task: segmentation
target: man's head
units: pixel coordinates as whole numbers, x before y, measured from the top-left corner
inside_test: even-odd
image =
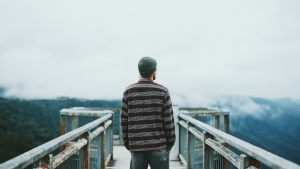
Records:
[[[156,76],[156,72],[155,74],[157,64],[156,60],[150,57],[145,57],[141,58],[138,64],[138,66],[139,72],[142,77],[151,77],[153,74],[153,80],[155,80]]]

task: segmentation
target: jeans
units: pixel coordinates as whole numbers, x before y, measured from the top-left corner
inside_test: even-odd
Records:
[[[151,169],[169,169],[169,152],[165,149],[160,149],[162,150],[146,151],[139,151],[131,152],[131,158],[130,169],[147,169],[149,163]]]

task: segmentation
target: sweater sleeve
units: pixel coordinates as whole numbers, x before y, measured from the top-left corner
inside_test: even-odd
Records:
[[[169,92],[167,92],[164,98],[163,111],[163,127],[165,134],[167,142],[167,147],[168,151],[170,151],[174,144],[176,139],[175,132],[174,120],[173,113],[171,98],[170,97]]]
[[[124,93],[122,101],[121,110],[121,121],[122,135],[124,146],[129,150],[128,133],[128,102],[126,98],[125,93]]]

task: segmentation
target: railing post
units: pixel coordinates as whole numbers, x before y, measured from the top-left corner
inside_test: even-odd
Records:
[[[112,162],[113,158],[113,148],[114,134],[114,117],[115,119],[114,113],[112,113],[112,117],[111,132],[111,138],[110,149],[111,157],[110,159]]]
[[[72,126],[71,130],[77,129],[79,126],[78,120],[78,116],[72,116]]]
[[[64,135],[66,132],[66,115],[60,115],[60,135]],[[65,162],[61,164],[60,169],[66,169],[66,164]],[[61,145],[63,146],[60,146],[60,152],[61,152],[65,149],[65,145]]]
[[[229,134],[230,126],[229,116],[229,112],[224,112],[224,132]]]
[[[194,150],[191,150],[192,141],[191,136],[192,138],[192,133],[189,132],[189,128],[194,125],[192,125],[192,124],[188,122],[187,125],[188,123],[187,130],[187,149],[186,147],[187,155],[187,160],[186,158],[187,162],[186,160],[187,164],[187,169],[192,169],[192,164],[193,166],[192,162],[192,158],[191,158],[192,156],[192,152],[190,152]]]
[[[205,143],[205,140],[209,138],[213,138],[213,136],[207,132],[205,130],[203,133],[204,136],[203,141],[203,169],[212,169],[213,167],[213,149]]]
[[[100,169],[105,169],[105,137],[104,135],[105,131],[104,131],[100,133]],[[100,125],[102,126],[103,127],[104,127],[104,123]]]
[[[83,158],[83,169],[89,169],[90,167],[90,145],[89,136],[90,132],[86,132],[85,135],[84,133],[82,138],[86,138],[84,139],[88,140],[86,145],[82,148]]]
[[[252,166],[253,169],[259,169],[260,167],[260,162],[252,157],[250,156],[246,156],[245,154],[241,154],[240,157],[241,158],[240,161],[240,165],[239,169],[245,169],[251,166]]]
[[[249,166],[249,162],[247,156],[245,154],[241,154],[240,157],[240,162],[239,169],[245,169]]]
[[[215,115],[214,118],[214,126],[216,129],[220,129],[220,115]]]
[[[223,122],[224,126],[224,132],[229,134],[230,125],[229,116],[229,112],[224,112],[223,114],[224,124]],[[229,169],[230,167],[230,163],[227,159],[223,157],[224,165],[223,163],[223,168],[225,169]],[[226,143],[223,145],[228,148],[229,148],[229,145]]]

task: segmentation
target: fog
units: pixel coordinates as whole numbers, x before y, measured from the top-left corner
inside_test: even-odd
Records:
[[[0,86],[6,88],[2,95],[9,97],[34,98],[54,98],[62,96],[92,99],[120,99],[126,86],[137,81],[139,77],[137,66],[139,59],[144,56],[154,57],[158,63],[158,72],[156,82],[168,87],[175,104],[208,105],[211,101],[226,95],[239,95],[243,97],[251,97],[278,98],[287,97],[300,99],[300,71],[300,44],[299,1],[258,1],[192,1],[188,2],[178,1],[88,1],[18,1],[0,1]],[[246,104],[256,110],[257,106]]]

